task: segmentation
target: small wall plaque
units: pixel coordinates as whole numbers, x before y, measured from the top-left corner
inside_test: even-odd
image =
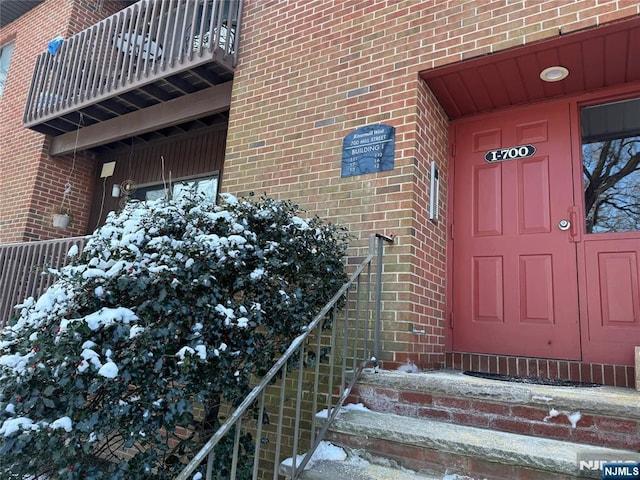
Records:
[[[345,136],[343,143],[341,176],[346,177],[390,170],[394,169],[395,141],[395,128],[391,126],[378,124],[365,126],[360,128]]]

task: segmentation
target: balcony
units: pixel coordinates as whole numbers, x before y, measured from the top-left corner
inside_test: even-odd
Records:
[[[161,126],[212,113],[212,109],[226,107],[210,101],[217,91],[228,97],[237,59],[242,0],[141,0],[62,42],[56,54],[45,52],[38,56],[28,96],[23,120],[26,127],[55,137],[74,132],[80,127],[88,132],[94,124],[94,132],[102,131],[101,140],[85,139],[85,149],[98,142],[124,136],[121,117],[129,117],[128,125],[142,125],[146,122],[139,112],[147,110],[147,121],[157,122]],[[64,153],[69,149],[54,138],[52,154]],[[210,103],[209,107],[194,107],[184,112],[186,104]],[[157,116],[167,115],[164,123]],[[147,132],[154,126],[146,123]],[[208,102],[199,102],[206,97]]]

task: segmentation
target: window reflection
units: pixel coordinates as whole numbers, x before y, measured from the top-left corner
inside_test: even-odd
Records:
[[[4,90],[9,67],[13,51],[14,46],[13,42],[7,44],[0,47],[0,98],[2,97]]]
[[[586,219],[586,233],[626,232],[640,230],[640,132],[636,125],[640,120],[637,108],[637,100],[582,109],[583,130],[582,154]]]
[[[177,181],[172,186],[172,198],[177,199],[181,198],[186,192],[193,190],[198,194],[202,194],[204,203],[215,203],[217,195],[218,179],[217,175],[212,177],[208,177]],[[139,188],[133,193],[131,197],[139,200],[146,201],[161,199],[166,197],[166,191],[162,184],[155,185]]]

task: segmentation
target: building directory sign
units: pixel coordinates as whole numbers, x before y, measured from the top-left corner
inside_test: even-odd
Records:
[[[341,177],[345,177],[372,173],[390,170],[394,169],[395,141],[395,128],[387,125],[376,124],[362,127],[345,136],[343,141]]]

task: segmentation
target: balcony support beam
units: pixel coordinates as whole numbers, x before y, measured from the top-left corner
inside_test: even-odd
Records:
[[[184,96],[118,117],[82,128],[78,132],[74,131],[52,138],[49,151],[50,156],[67,154],[91,148],[145,133],[204,116],[228,110],[231,102],[232,80],[224,83]]]

